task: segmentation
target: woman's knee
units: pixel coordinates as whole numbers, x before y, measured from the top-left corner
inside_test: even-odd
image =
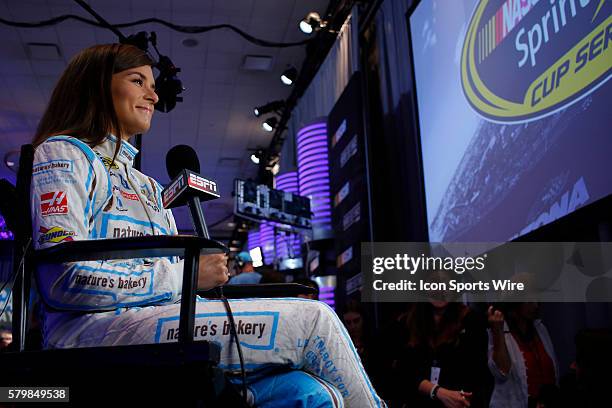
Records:
[[[327,382],[305,372],[298,370],[294,370],[266,377],[250,385],[256,400],[256,405],[261,408],[269,408],[281,406],[285,406],[311,408],[325,408],[342,407],[344,406],[342,397],[337,389]]]

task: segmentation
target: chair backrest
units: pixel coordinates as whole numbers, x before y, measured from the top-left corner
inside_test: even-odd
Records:
[[[14,233],[19,228],[18,217],[16,212],[17,206],[15,205],[17,198],[16,188],[12,183],[5,179],[0,179],[0,211],[6,223],[8,230]]]
[[[19,162],[19,166],[16,185],[17,202],[15,204],[19,207],[15,210],[22,221],[17,232],[22,240],[26,242],[32,239],[33,235],[31,219],[31,202],[30,195],[34,155],[34,146],[30,144],[26,144],[21,147],[21,152]]]
[[[34,147],[29,144],[22,146],[20,156],[16,187],[13,191],[5,184],[3,191],[10,196],[2,198],[5,202],[12,203],[12,208],[4,212],[7,224],[13,232],[14,236],[13,268],[14,278],[12,289],[13,309],[12,323],[13,341],[13,348],[19,351],[23,351],[25,347],[25,335],[27,328],[27,309],[30,286],[30,279],[32,275],[32,266],[29,255],[33,252],[33,237],[31,219],[31,206],[30,193],[34,152]]]

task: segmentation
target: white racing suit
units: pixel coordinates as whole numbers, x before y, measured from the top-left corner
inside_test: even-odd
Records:
[[[333,311],[321,302],[291,298],[231,300],[231,304],[250,380],[250,389],[258,406],[333,406],[372,407],[384,405],[372,387],[349,336]],[[65,241],[177,233],[172,213],[161,206],[161,184],[131,167],[137,150],[125,141],[113,163],[117,138],[109,136],[104,143],[93,148],[72,137],[56,135],[36,148],[32,181],[32,213],[35,248],[42,248]],[[177,341],[183,263],[175,257],[108,261],[92,261],[40,266],[36,273],[43,304],[43,331],[46,348],[123,345]],[[239,369],[236,347],[230,340],[229,327],[224,307],[220,301],[197,298],[195,338],[219,343],[222,347],[220,367],[232,371]],[[262,375],[268,368],[280,366],[301,370],[273,377]],[[274,403],[275,393],[286,397]],[[292,395],[296,401],[288,401],[286,395]]]

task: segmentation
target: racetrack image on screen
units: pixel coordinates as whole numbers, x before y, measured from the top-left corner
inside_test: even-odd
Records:
[[[612,90],[609,79],[612,75],[612,2],[601,0],[466,0],[442,1],[422,0],[409,18],[417,97],[430,242],[508,241],[531,231],[612,193],[612,118],[610,105]]]

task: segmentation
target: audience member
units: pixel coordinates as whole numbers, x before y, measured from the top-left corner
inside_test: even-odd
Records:
[[[380,355],[373,358],[377,363],[372,373],[378,388],[391,407],[439,407],[454,408],[487,406],[491,387],[491,380],[487,370],[486,349],[486,326],[483,318],[468,307],[460,303],[451,303],[439,300],[414,304],[379,336],[380,344],[375,348]]]
[[[261,276],[259,283],[263,284],[266,283],[286,283],[286,275],[278,270],[271,266],[262,266],[255,269],[257,274],[258,272]]]
[[[357,350],[363,364],[367,372],[369,369],[369,364],[370,360],[369,355],[371,342],[371,332],[368,327],[366,315],[362,306],[361,303],[353,299],[350,299],[343,309],[340,316]]]
[[[12,332],[10,329],[4,328],[0,328],[0,352],[8,348],[8,347],[12,342]]]
[[[574,407],[594,408],[603,406],[602,401],[608,400],[609,371],[612,366],[612,329],[588,329],[580,331],[576,336],[576,360],[572,365],[573,375],[564,376],[561,380],[561,406],[565,408]]]
[[[558,378],[558,371],[556,359],[552,343],[546,327],[538,318],[538,303],[525,302],[500,304],[496,309],[491,305],[488,310],[489,332],[489,368],[495,379],[495,384],[491,400],[491,408],[513,408],[536,407],[543,386],[556,385]]]
[[[310,287],[316,290],[316,293],[301,294],[297,297],[302,298],[315,300],[319,300],[319,296],[320,290],[319,286],[317,282],[311,279],[305,278],[301,279],[296,279],[292,282],[299,284]]]
[[[245,251],[239,253],[235,256],[234,263],[237,267],[237,274],[231,278],[228,284],[256,284],[261,282],[262,275],[254,270],[253,261],[249,253]]]

